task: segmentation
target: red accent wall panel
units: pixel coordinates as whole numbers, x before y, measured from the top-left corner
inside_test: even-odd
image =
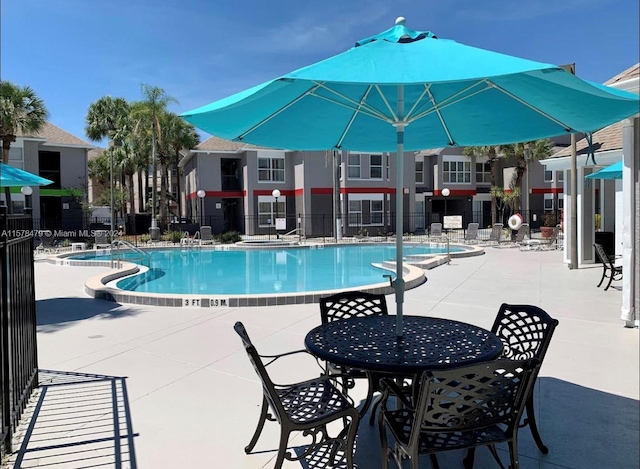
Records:
[[[472,189],[451,189],[450,187],[450,193],[449,197],[454,196],[472,196],[477,194],[476,190]],[[441,189],[437,189],[433,191],[434,196],[441,196],[442,194],[442,190]]]
[[[557,188],[532,188],[531,193],[534,194],[563,194],[563,188],[559,188],[555,187]]]
[[[205,197],[211,197],[232,198],[241,198],[246,197],[246,191],[205,191]],[[197,193],[193,192],[186,196],[187,199],[197,199]]]

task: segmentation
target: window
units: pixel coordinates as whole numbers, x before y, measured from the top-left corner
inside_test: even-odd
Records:
[[[259,227],[270,227],[275,226],[275,220],[276,216],[281,218],[285,217],[286,211],[286,205],[283,197],[279,197],[277,207],[276,206],[275,198],[271,196],[259,196],[258,201],[258,209]]]
[[[418,184],[423,184],[424,182],[424,162],[422,161],[416,161],[415,166],[415,182]]]
[[[488,161],[483,163],[476,163],[476,183],[491,183],[491,165]]]
[[[360,164],[360,154],[351,154],[351,152],[348,156],[348,179],[361,179]]]
[[[564,199],[562,195],[559,195],[557,201],[559,211],[560,209],[561,211],[564,207],[564,203],[563,205]],[[562,174],[561,172],[560,174]]]
[[[370,179],[382,179],[382,154],[371,154],[370,157]]]
[[[371,203],[371,225],[382,225],[383,221],[383,200],[372,200]]]
[[[285,165],[284,157],[270,158],[258,157],[258,181],[263,182],[285,182]]]
[[[545,170],[544,175],[544,182],[553,182],[553,171],[547,170]]]
[[[358,225],[362,223],[362,200],[349,200],[349,206],[348,204],[349,212],[349,219],[350,225]]]
[[[546,211],[550,211],[554,209],[554,194],[544,194],[544,210]]]
[[[443,161],[443,183],[470,183],[471,175],[470,162],[466,161]]]
[[[558,181],[560,182],[564,181],[564,171],[559,171],[558,174]]]

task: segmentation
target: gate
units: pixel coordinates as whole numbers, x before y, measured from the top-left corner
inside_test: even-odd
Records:
[[[0,209],[0,459],[11,450],[12,437],[24,409],[38,381],[33,250],[33,221],[30,213],[26,215],[7,215],[7,208],[3,206]]]

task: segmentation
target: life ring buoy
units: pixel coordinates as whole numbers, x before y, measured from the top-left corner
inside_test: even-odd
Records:
[[[510,229],[514,230],[518,230],[522,225],[523,221],[521,216],[518,214],[513,214],[508,220],[508,224]]]

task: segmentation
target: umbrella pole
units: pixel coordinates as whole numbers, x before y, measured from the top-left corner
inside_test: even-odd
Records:
[[[404,116],[404,87],[399,84],[398,89],[397,117],[398,121],[394,124],[396,128],[397,141],[396,162],[396,278],[392,283],[395,292],[397,308],[396,325],[396,333],[397,337],[403,336],[403,304],[405,284],[403,278],[403,183],[404,161],[403,155],[404,151],[404,132],[405,122],[403,122]]]

